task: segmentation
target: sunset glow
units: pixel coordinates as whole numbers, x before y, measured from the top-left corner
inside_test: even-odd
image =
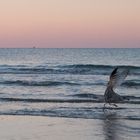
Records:
[[[1,18],[0,27],[0,48],[9,47],[34,47],[32,46],[49,48],[53,47],[57,48],[58,47],[140,47],[140,0],[0,0],[0,20]]]

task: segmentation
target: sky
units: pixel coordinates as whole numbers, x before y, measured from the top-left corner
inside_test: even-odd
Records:
[[[116,47],[120,48],[123,47],[127,48],[132,47],[140,47],[140,0],[0,0],[0,48],[10,48],[12,47],[17,48],[23,47],[60,48],[68,48],[66,47],[75,48],[79,47],[81,48]]]

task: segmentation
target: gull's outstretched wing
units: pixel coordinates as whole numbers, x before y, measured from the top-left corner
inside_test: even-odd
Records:
[[[119,69],[120,68],[115,68],[111,74],[110,76],[109,87],[110,85],[113,89],[114,88],[122,84],[122,83],[127,76],[129,71],[127,69],[123,70]]]

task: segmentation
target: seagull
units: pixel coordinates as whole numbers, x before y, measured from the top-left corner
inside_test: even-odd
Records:
[[[105,109],[105,105],[108,103],[110,105],[112,105],[116,107],[118,106],[114,103],[120,102],[124,100],[124,98],[118,94],[114,92],[114,90],[117,86],[121,85],[124,80],[127,76],[129,71],[128,69],[122,70],[117,67],[118,68],[115,68],[112,72],[110,76],[110,79],[107,85],[107,87],[104,94],[104,98],[105,102],[104,107]]]

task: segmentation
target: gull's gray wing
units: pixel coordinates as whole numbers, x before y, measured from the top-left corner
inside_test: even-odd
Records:
[[[127,76],[129,71],[127,70],[129,69],[119,69],[118,67],[114,69],[110,76],[109,87],[110,85],[113,89],[114,88],[122,84],[124,80]]]

